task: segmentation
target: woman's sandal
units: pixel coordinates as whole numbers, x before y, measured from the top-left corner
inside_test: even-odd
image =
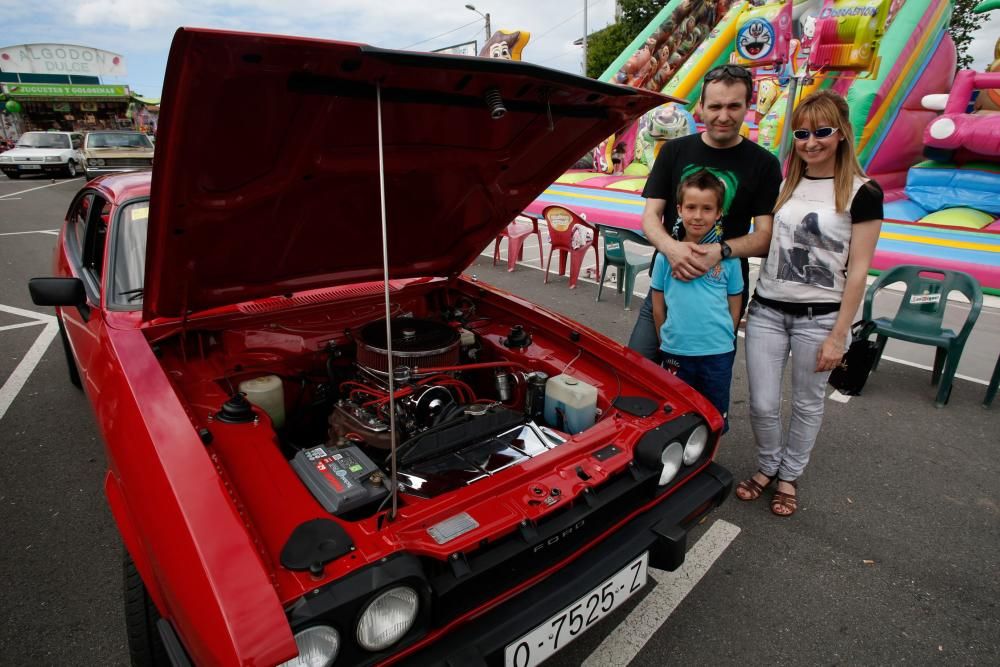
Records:
[[[793,515],[797,509],[797,496],[776,490],[773,497],[770,505],[772,513],[777,516],[786,517]],[[797,492],[797,482],[793,481],[779,480],[779,483],[785,483],[791,485]]]
[[[763,485],[759,483],[752,477],[742,481],[737,485],[735,493],[736,497],[743,501],[753,501],[760,497],[766,487],[775,479],[776,475],[768,476],[759,471],[756,473],[766,478],[767,482]],[[741,495],[741,491],[746,495]]]

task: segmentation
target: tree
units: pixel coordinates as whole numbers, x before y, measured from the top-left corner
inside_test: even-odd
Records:
[[[588,77],[595,78],[599,77],[604,71],[621,53],[627,47],[634,37],[630,36],[622,23],[614,23],[599,31],[588,35],[587,63],[586,72]]]
[[[593,78],[600,76],[604,71],[648,24],[666,4],[668,0],[620,0],[621,18],[618,22],[588,36],[587,75]]]
[[[957,65],[959,69],[969,68],[974,59],[968,53],[969,46],[974,39],[974,33],[981,26],[986,14],[974,14],[971,10],[982,1],[980,0],[954,0],[954,8],[949,27],[949,31],[956,47],[957,53]]]

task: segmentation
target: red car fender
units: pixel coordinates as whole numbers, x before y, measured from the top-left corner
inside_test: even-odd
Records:
[[[288,622],[266,567],[212,461],[141,330],[108,330],[91,369],[101,393],[96,415],[105,436],[109,464],[108,495],[127,546],[150,593],[164,617],[169,618],[195,663],[218,665],[273,665],[293,657],[298,652]]]
[[[123,494],[113,474],[109,470],[105,479],[105,493],[111,512],[123,541],[125,548],[129,554],[149,594],[161,615],[164,615],[164,605],[162,595],[156,581],[149,561],[146,556],[128,513]]]

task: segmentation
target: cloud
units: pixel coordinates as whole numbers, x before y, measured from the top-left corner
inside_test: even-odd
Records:
[[[99,26],[104,27],[120,26],[132,30],[142,30],[172,22],[174,18],[182,15],[183,8],[178,0],[160,0],[143,2],[138,0],[82,0],[77,3],[72,12],[73,20],[79,25],[85,27]]]

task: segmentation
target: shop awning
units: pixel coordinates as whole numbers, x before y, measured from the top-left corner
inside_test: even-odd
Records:
[[[127,102],[132,97],[127,85],[95,85],[61,84],[15,83],[3,83],[2,88],[3,93],[12,98],[22,101],[50,101],[54,100],[65,101],[108,101]]]

